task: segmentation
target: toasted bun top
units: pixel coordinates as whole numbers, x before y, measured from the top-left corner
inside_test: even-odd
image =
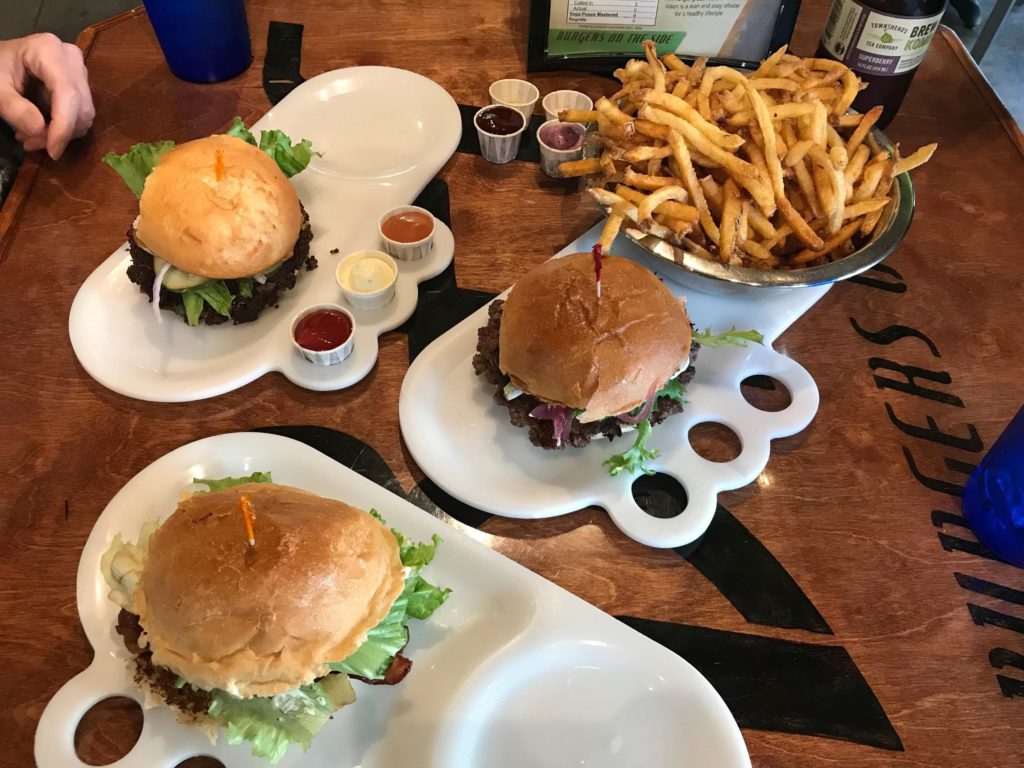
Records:
[[[513,288],[503,308],[499,338],[499,367],[518,387],[544,401],[586,411],[579,420],[587,422],[629,412],[647,400],[652,386],[662,386],[687,360],[691,342],[691,327],[684,306],[652,273],[630,260],[610,256],[603,259],[601,299],[596,296],[593,257],[586,252],[549,260],[524,276]]]
[[[382,620],[403,588],[403,572],[395,536],[369,514],[341,502],[276,484],[250,484],[185,499],[149,540],[147,563],[133,597],[133,607],[147,636],[154,662],[180,674],[196,687],[221,689],[243,697],[280,694],[328,673],[327,663],[345,660],[364,641],[367,631]],[[249,548],[239,500],[244,493],[250,498],[255,518],[255,547]]]
[[[163,156],[145,182],[140,201],[140,217],[136,226],[136,236],[146,249],[184,271],[211,278],[238,278],[261,273],[288,256],[296,244],[302,221],[299,199],[294,189],[275,161],[262,151],[240,139],[225,135],[217,135],[180,145]]]

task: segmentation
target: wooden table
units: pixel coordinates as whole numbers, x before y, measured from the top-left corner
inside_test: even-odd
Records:
[[[453,505],[447,511],[481,527],[494,548],[615,615],[660,622],[633,622],[694,662],[720,690],[738,717],[755,766],[1020,766],[1024,760],[1024,582],[1021,571],[992,558],[964,526],[958,498],[967,473],[1020,405],[1024,371],[1021,266],[1024,225],[1018,198],[1024,183],[1024,141],[952,33],[938,36],[889,135],[913,147],[937,139],[941,149],[915,177],[919,203],[913,228],[899,251],[867,278],[838,285],[782,338],[777,346],[809,369],[821,389],[821,411],[805,433],[775,443],[768,467],[755,485],[723,495],[716,523],[693,554],[646,549],[621,535],[598,509],[536,523],[476,517]],[[314,0],[256,0],[249,5],[257,61],[241,78],[213,86],[185,84],[169,75],[144,14],[129,13],[82,33],[99,117],[93,132],[60,162],[29,166],[1,223],[8,245],[0,263],[0,414],[0,465],[7,472],[0,491],[0,711],[10,738],[0,765],[29,766],[35,725],[48,698],[92,658],[75,608],[75,577],[80,551],[97,516],[122,484],[155,459],[185,442],[218,433],[271,425],[311,424],[342,430],[378,452],[407,492],[423,479],[400,439],[396,402],[409,355],[406,333],[385,335],[377,368],[359,385],[340,393],[309,393],[272,374],[226,396],[167,406],[126,399],[99,386],[79,366],[68,343],[67,314],[76,290],[92,269],[121,243],[136,201],[99,159],[107,151],[163,137],[182,141],[222,130],[236,113],[251,122],[269,107],[260,79],[265,37],[270,19],[305,24],[301,69],[306,76],[353,64],[387,64],[416,70],[445,86],[460,103],[481,104],[491,80],[524,74],[527,4],[459,0],[442,4],[337,4]],[[597,213],[573,189],[545,181],[533,163],[488,166],[479,156],[456,153],[440,175],[449,184],[459,287],[496,293],[594,224]],[[122,754],[139,722],[115,706],[90,717],[81,752],[97,763]],[[598,77],[548,74],[532,78],[543,91],[574,86],[597,96],[611,85]],[[794,49],[811,53],[827,9],[815,1],[802,13]]]

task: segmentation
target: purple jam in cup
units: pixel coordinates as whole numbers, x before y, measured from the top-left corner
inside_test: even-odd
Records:
[[[546,125],[540,132],[540,140],[552,149],[563,151],[573,150],[581,146],[583,134],[579,126],[567,123]]]

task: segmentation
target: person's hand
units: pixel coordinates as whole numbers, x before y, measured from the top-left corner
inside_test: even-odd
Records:
[[[43,149],[55,160],[61,156],[71,139],[84,135],[93,123],[95,112],[82,53],[77,46],[64,43],[52,33],[42,33],[7,41],[0,41],[0,117],[14,129],[16,137],[28,152]],[[49,123],[43,112],[49,112]]]

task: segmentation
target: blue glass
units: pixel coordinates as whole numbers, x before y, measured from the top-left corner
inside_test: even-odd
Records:
[[[971,475],[964,488],[963,505],[966,519],[979,540],[1006,561],[1024,568],[1024,407],[1022,407]]]
[[[253,58],[244,0],[144,0],[145,7],[164,55],[173,74],[182,79],[193,82],[207,83],[225,80],[241,73],[249,66]]]

